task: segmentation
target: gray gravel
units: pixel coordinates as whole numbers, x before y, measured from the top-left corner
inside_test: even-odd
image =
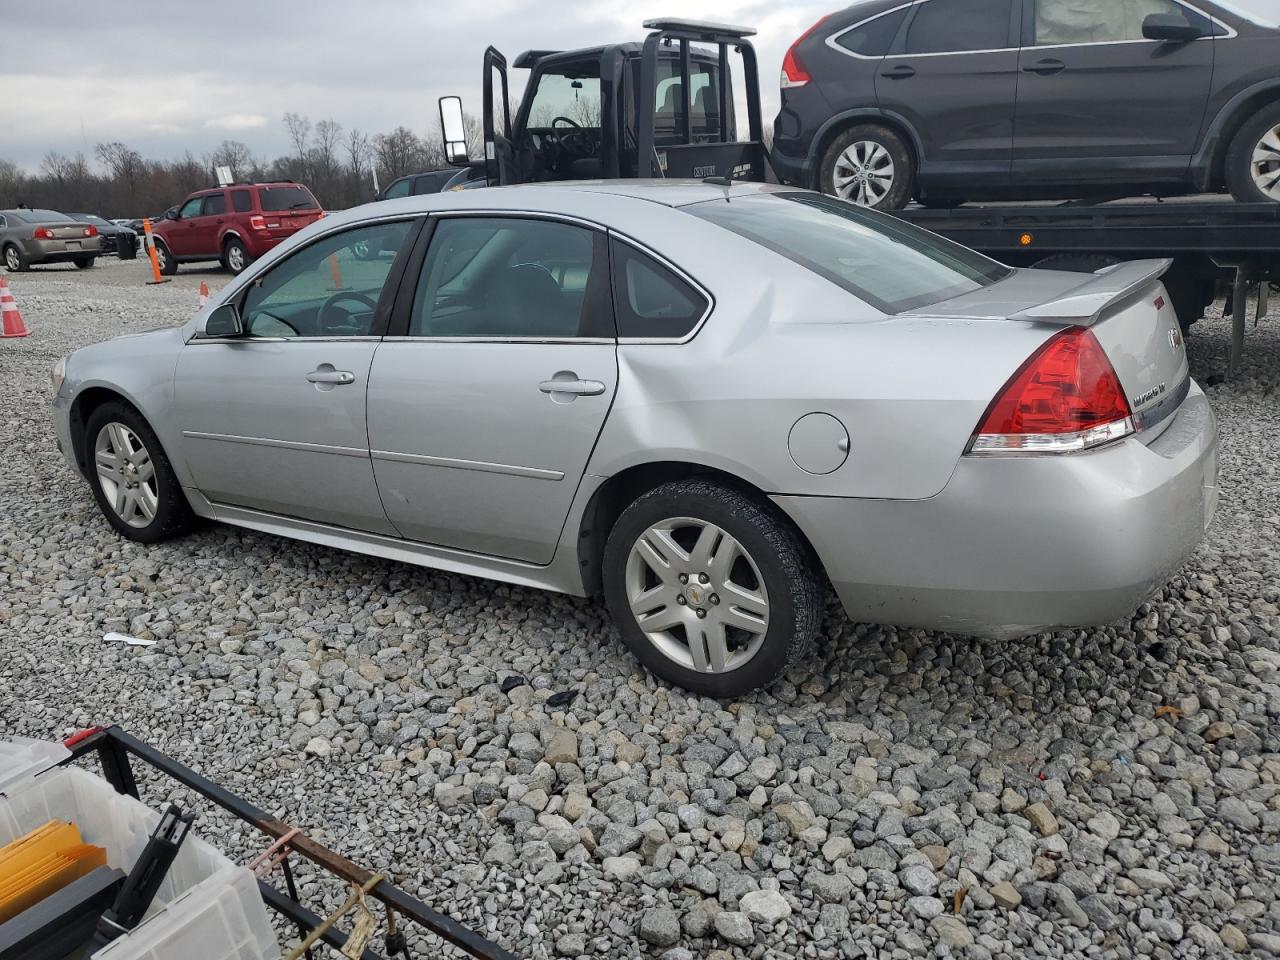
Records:
[[[1209,390],[1222,423],[1223,507],[1206,543],[1173,582],[1125,624],[1004,644],[847,623],[833,605],[811,672],[739,703],[722,705],[654,684],[623,651],[601,605],[322,549],[215,525],[177,542],[146,550],[116,538],[56,454],[47,415],[49,366],[73,346],[189,316],[201,276],[217,287],[224,274],[183,269],[174,283],[147,288],[143,264],[107,263],[88,273],[52,268],[10,278],[33,337],[0,343],[0,652],[0,732],[54,738],[95,722],[114,721],[373,868],[523,956],[810,957],[1200,957],[1277,951],[1280,897],[1280,315],[1250,334],[1247,368],[1237,382]],[[1197,377],[1220,369],[1228,331],[1216,318],[1199,325],[1190,345]],[[251,844],[226,819],[205,814],[199,828],[240,856]],[[103,644],[109,629],[158,639],[149,649]],[[308,878],[307,891],[335,894]]]

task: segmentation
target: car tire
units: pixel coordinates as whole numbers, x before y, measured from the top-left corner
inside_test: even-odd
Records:
[[[733,698],[771,684],[803,662],[819,630],[823,616],[825,583],[810,550],[792,526],[766,501],[711,479],[694,478],[664,484],[641,496],[623,511],[610,531],[603,554],[602,577],[606,602],[627,646],[654,675],[691,691],[717,698]],[[651,607],[636,614],[636,602],[647,596]]]
[[[916,165],[911,149],[897,132],[881,124],[861,124],[851,128],[836,137],[824,155],[819,174],[819,185],[822,192],[876,209],[897,210],[906,206],[915,191]]]
[[[184,533],[193,526],[195,517],[167,456],[155,434],[145,420],[133,407],[121,402],[108,402],[95,409],[88,419],[84,435],[84,461],[88,470],[88,478],[100,510],[114,529],[125,538],[142,543],[155,543]]]
[[[10,272],[26,272],[31,268],[28,259],[18,245],[10,243],[3,248],[3,259],[6,270]]]
[[[252,259],[241,241],[233,238],[227,241],[224,246],[222,260],[225,264],[227,269],[233,276],[238,274],[248,267]]]
[[[1228,188],[1237,201],[1248,203],[1280,202],[1280,103],[1274,103],[1261,110],[1242,127],[1233,140],[1226,156],[1225,171]]]
[[[154,244],[160,274],[166,276],[171,276],[176,274],[178,270],[178,263],[176,259],[167,249],[164,243],[157,240]]]
[[[85,257],[78,257],[74,259],[75,266],[79,269],[89,269],[94,267],[96,263],[96,257],[87,256]]]

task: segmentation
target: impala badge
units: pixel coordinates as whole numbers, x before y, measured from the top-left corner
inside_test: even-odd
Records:
[[[1172,349],[1176,352],[1180,352],[1184,345],[1184,339],[1180,328],[1175,327],[1168,331],[1168,338]]]
[[[1163,395],[1167,390],[1167,385],[1164,383],[1161,384],[1134,398],[1132,402],[1132,408],[1135,410],[1141,407],[1145,404]]]

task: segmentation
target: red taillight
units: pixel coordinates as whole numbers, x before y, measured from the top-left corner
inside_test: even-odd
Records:
[[[54,239],[53,231],[47,228],[39,227],[33,231],[33,238],[39,240],[50,240]]]
[[[818,21],[795,41],[786,52],[783,63],[780,84],[783,89],[804,86],[812,80],[812,76],[804,67],[797,54],[797,48],[815,32],[831,15],[826,15]]]
[[[1086,450],[1133,433],[1132,411],[1112,365],[1095,336],[1086,328],[1072,327],[1054,336],[1024,363],[993,401],[972,440],[970,452],[977,454],[1022,452],[1062,453]]]
[[[250,217],[249,222],[250,228],[256,230],[267,230],[265,217],[260,215],[254,215]]]
[[[99,230],[94,226],[89,226],[84,229],[84,236],[90,238],[98,236]]]

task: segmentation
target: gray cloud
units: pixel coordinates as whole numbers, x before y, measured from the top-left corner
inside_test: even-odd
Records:
[[[767,123],[777,110],[777,73],[787,45],[834,5],[830,2],[729,2],[725,0],[599,0],[590,4],[497,0],[484,3],[309,0],[225,0],[217,4],[88,4],[66,0],[25,5],[5,17],[5,54],[0,60],[1,88],[27,90],[25,97],[7,98],[0,156],[34,169],[48,150],[90,155],[95,142],[120,139],[149,156],[172,157],[189,150],[199,157],[225,138],[242,139],[260,156],[272,157],[288,151],[281,115],[292,110],[316,120],[328,118],[373,133],[404,124],[425,135],[433,129],[438,96],[457,92],[478,111],[482,52],[491,42],[512,57],[525,48],[563,49],[643,38],[642,20],[670,14],[756,26]],[[516,70],[512,76],[517,95],[523,81]]]

